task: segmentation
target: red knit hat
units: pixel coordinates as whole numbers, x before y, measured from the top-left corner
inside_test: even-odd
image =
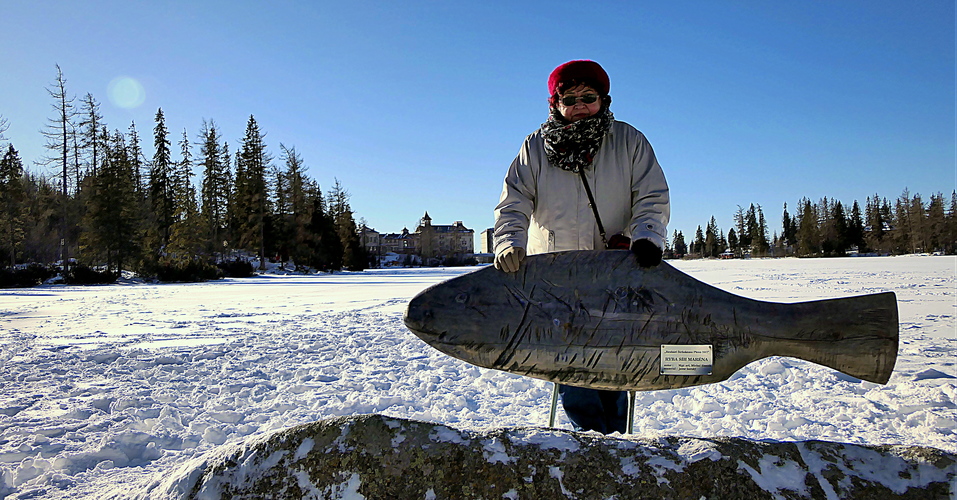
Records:
[[[550,75],[548,81],[549,96],[553,96],[562,92],[567,89],[583,84],[592,88],[603,96],[608,95],[610,84],[608,75],[598,63],[590,60],[574,60],[565,63],[554,69]]]

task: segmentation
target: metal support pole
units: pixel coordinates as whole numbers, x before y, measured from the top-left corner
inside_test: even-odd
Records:
[[[552,393],[550,413],[549,418],[549,427],[554,429],[556,419],[557,407],[559,392],[559,386],[557,383],[553,383],[553,389]]]
[[[633,391],[628,391],[627,400],[628,398],[627,424],[626,425],[627,434],[631,434],[635,432],[633,428],[634,424],[635,409],[636,393]]]

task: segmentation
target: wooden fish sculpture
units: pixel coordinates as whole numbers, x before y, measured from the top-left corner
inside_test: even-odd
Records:
[[[749,363],[770,356],[788,356],[824,365],[856,378],[884,385],[895,367],[898,345],[898,310],[894,292],[796,303],[765,302],[737,296],[692,278],[665,262],[650,269],[639,268],[631,252],[626,251],[575,251],[528,256],[517,273],[507,273],[490,267],[458,277],[426,289],[410,301],[404,319],[407,327],[437,350],[475,365],[571,385],[600,389],[641,391],[686,387],[723,381]]]

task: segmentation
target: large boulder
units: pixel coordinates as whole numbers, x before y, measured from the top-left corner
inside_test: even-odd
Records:
[[[240,444],[226,447],[181,467],[173,476],[155,483],[142,493],[143,498],[224,499],[486,499],[799,499],[947,499],[953,494],[957,456],[934,448],[895,446],[866,446],[817,441],[797,442],[759,442],[737,438],[697,438],[675,437],[648,440],[539,428],[505,428],[480,431],[455,429],[448,426],[376,415],[335,418],[290,428]]]

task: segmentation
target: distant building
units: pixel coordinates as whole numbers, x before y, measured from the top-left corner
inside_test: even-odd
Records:
[[[493,235],[494,229],[490,228],[485,230],[481,234],[481,253],[493,253],[494,251]]]
[[[382,235],[373,229],[363,225],[360,231],[360,243],[367,251],[369,255],[381,255],[381,243]]]
[[[400,233],[382,234],[371,228],[364,226],[360,229],[360,238],[363,245],[372,255],[382,256],[388,253],[419,256],[424,262],[442,260],[448,258],[460,258],[474,253],[474,230],[465,227],[462,221],[457,221],[451,225],[433,225],[431,217],[426,212],[413,233],[406,228]]]
[[[403,228],[402,232],[398,233],[380,234],[378,244],[380,251],[379,255],[383,255],[387,253],[406,254],[415,254],[415,245],[412,237],[407,228]]]
[[[418,239],[418,254],[425,259],[439,259],[449,257],[461,257],[465,255],[474,253],[474,230],[465,227],[462,221],[457,221],[451,225],[433,225],[431,217],[426,212],[415,232]]]

